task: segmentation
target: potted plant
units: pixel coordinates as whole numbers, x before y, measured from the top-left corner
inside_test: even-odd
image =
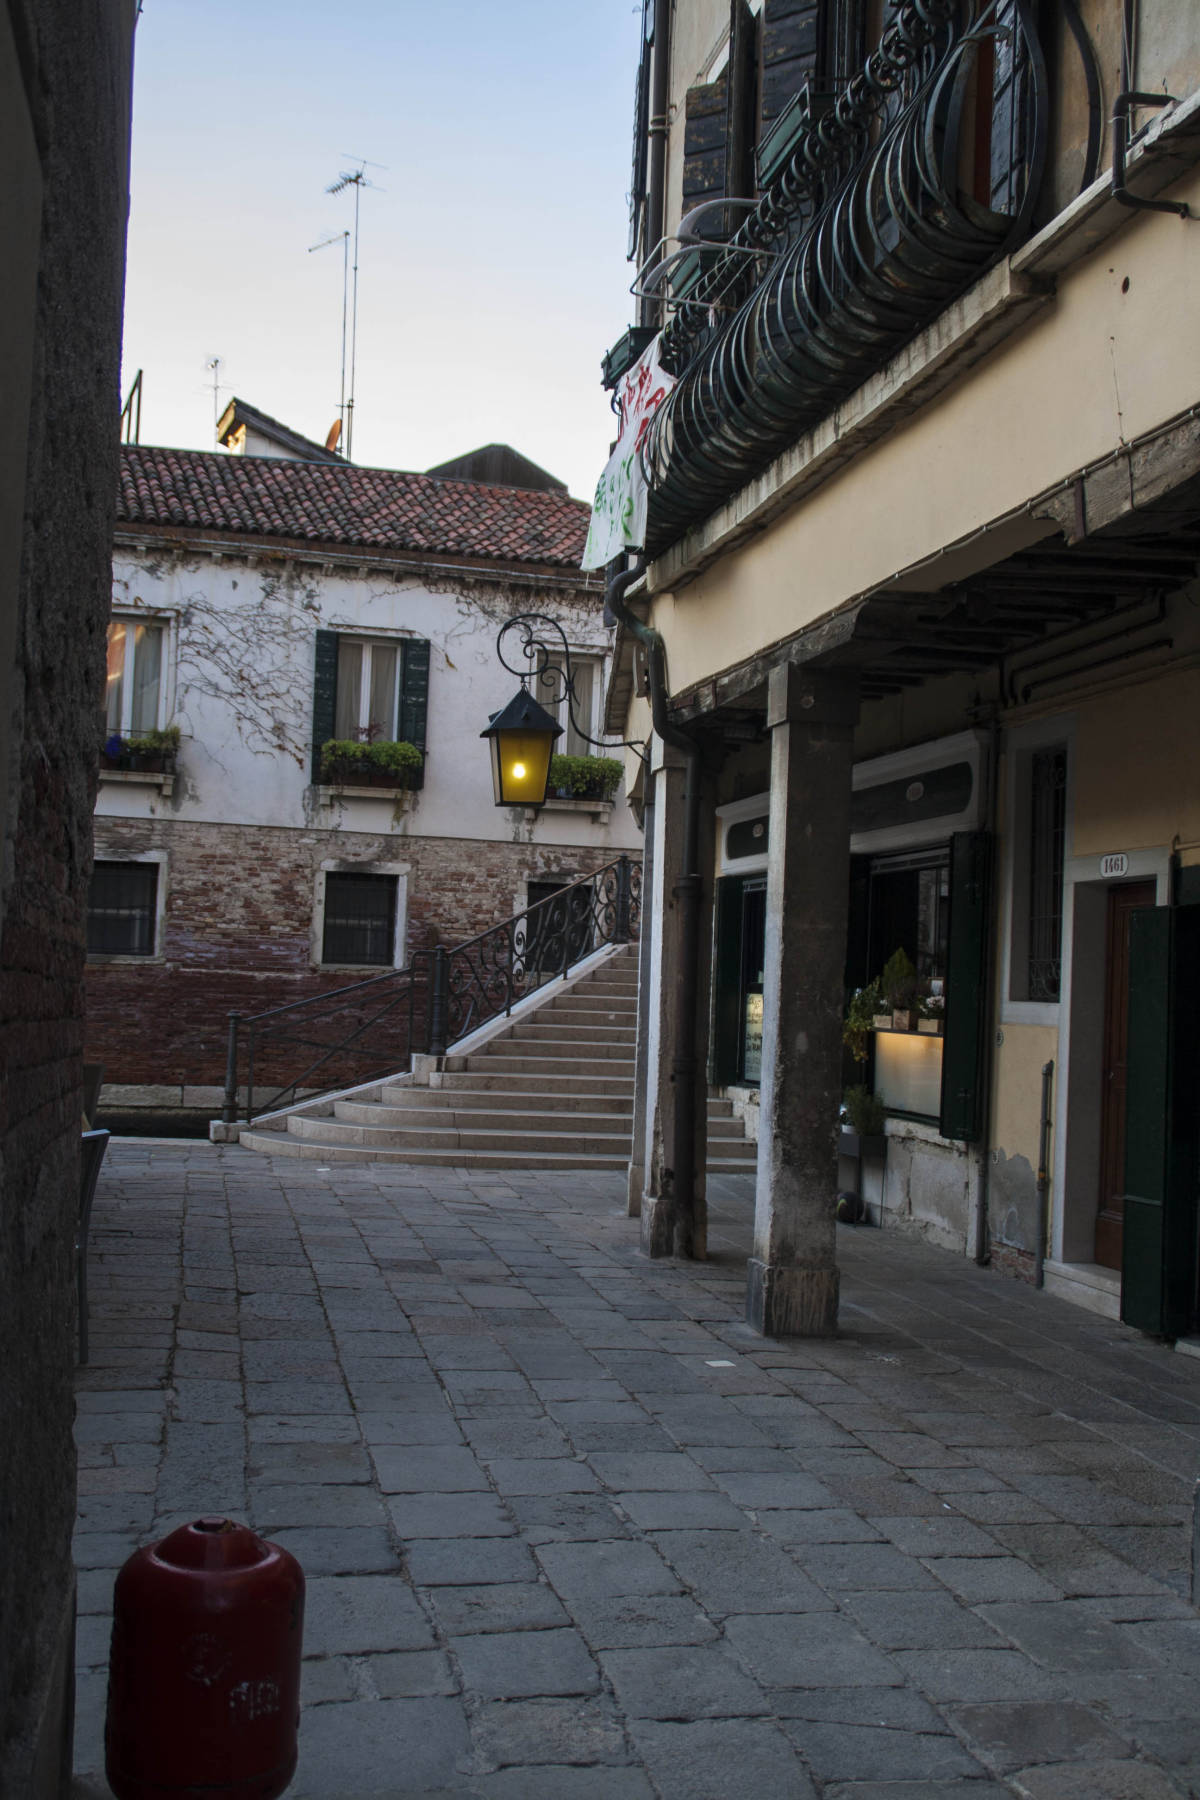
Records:
[[[918,995],[917,1012],[918,1010],[917,1029],[919,1033],[927,1035],[942,1035],[944,1027],[944,1017],[945,1001],[941,981],[928,983],[927,990]]]
[[[115,732],[105,740],[101,750],[100,763],[102,768],[172,774],[181,740],[180,726],[173,724],[167,727],[124,736]]]
[[[420,787],[424,764],[423,753],[410,742],[389,740],[331,739],[322,744],[320,765],[321,781],[334,786],[361,786],[393,789],[411,789]]]
[[[870,1032],[877,1022],[883,1003],[879,980],[877,979],[856,990],[852,995],[845,1014],[843,1028],[843,1041],[855,1062],[865,1063],[868,1059]]]
[[[843,1119],[840,1148],[842,1154],[881,1156],[886,1152],[885,1120],[886,1110],[881,1098],[863,1084],[846,1089],[843,1100]]]
[[[617,758],[588,755],[574,756],[555,754],[550,761],[548,792],[558,798],[610,801],[624,773],[621,762]]]
[[[884,998],[891,1011],[891,1029],[898,1031],[911,1031],[915,1029],[917,1014],[916,1004],[919,986],[915,967],[903,948],[897,948],[885,964],[880,980]]]

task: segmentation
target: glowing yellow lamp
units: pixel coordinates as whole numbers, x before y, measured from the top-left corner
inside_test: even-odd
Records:
[[[495,803],[499,806],[541,806],[545,801],[554,742],[562,733],[562,726],[523,687],[505,707],[492,716],[481,736],[490,740]]]

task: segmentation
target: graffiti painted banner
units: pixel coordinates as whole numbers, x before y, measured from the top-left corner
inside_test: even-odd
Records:
[[[615,449],[597,485],[587,540],[581,561],[583,569],[599,569],[626,550],[642,548],[645,544],[648,490],[639,453],[653,415],[674,385],[674,378],[663,369],[658,359],[657,337],[622,379],[618,391],[620,432]]]

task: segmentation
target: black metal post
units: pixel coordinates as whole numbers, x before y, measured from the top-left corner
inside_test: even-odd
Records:
[[[433,953],[429,1034],[429,1054],[442,1057],[446,1053],[449,1003],[448,957],[445,947],[438,944]]]
[[[617,875],[617,900],[615,942],[628,942],[631,937],[631,868],[629,856],[623,854],[618,860]]]
[[[1040,1289],[1044,1284],[1044,1261],[1049,1219],[1049,1146],[1052,1127],[1051,1107],[1054,1064],[1053,1059],[1044,1065],[1042,1070],[1041,1113],[1039,1133],[1039,1163],[1036,1182],[1037,1202],[1037,1238],[1035,1254],[1035,1285]]]
[[[237,1123],[237,1066],[239,1014],[234,1012],[228,1015],[229,1022],[224,1100],[221,1119],[227,1124]]]

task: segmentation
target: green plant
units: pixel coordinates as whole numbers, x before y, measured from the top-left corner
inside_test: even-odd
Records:
[[[408,775],[420,770],[423,764],[422,752],[409,742],[385,740],[371,741],[330,739],[322,745],[320,769],[323,780],[351,779],[355,773],[369,774],[378,771],[394,776],[399,786]]]
[[[845,1014],[843,1029],[843,1041],[856,1062],[865,1063],[868,1056],[870,1035],[874,1016],[883,1008],[883,997],[880,983],[877,979],[855,991],[851,998]]]
[[[181,729],[176,723],[163,728],[150,730],[129,738],[128,743],[131,750],[147,753],[166,754],[174,754],[179,751],[181,740]]]
[[[181,742],[181,731],[179,725],[173,724],[164,728],[156,728],[124,736],[119,733],[110,734],[105,740],[102,747],[105,754],[114,759],[124,756],[140,756],[173,757],[178,752]]]
[[[861,1138],[881,1136],[884,1130],[886,1111],[882,1100],[862,1083],[845,1090],[843,1104],[849,1126]]]
[[[589,797],[596,795],[605,800],[610,799],[618,786],[623,772],[621,762],[614,758],[588,755],[574,756],[558,754],[550,758],[549,787],[555,790],[564,790],[576,796]]]
[[[882,991],[888,1005],[893,1011],[911,1009],[916,999],[918,983],[915,967],[903,948],[897,948],[885,964],[879,980]]]

